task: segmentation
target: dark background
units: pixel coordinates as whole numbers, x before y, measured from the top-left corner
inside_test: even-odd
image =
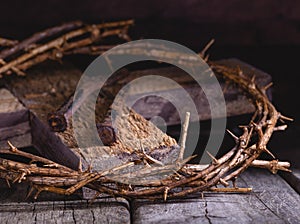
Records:
[[[280,133],[275,133],[270,142],[269,149],[282,160],[290,160],[294,166],[299,166],[300,154],[298,140],[300,128],[298,108],[299,102],[298,83],[296,79],[300,76],[300,66],[298,53],[300,49],[300,1],[294,0],[228,0],[224,1],[212,0],[208,1],[200,0],[159,0],[146,1],[134,0],[124,1],[120,0],[100,1],[93,0],[79,1],[61,1],[57,0],[47,1],[2,1],[0,17],[0,36],[8,38],[21,40],[40,30],[72,20],[81,20],[88,23],[96,23],[124,19],[135,19],[135,26],[129,30],[133,39],[148,38],[158,38],[178,42],[198,52],[213,37],[216,41],[209,51],[212,59],[218,59],[236,57],[268,73],[272,76],[274,84],[273,89],[273,104],[285,115],[294,118],[287,131]]]

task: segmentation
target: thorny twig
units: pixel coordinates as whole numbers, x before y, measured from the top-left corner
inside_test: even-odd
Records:
[[[0,66],[0,77],[4,75],[10,75],[13,71],[19,75],[24,75],[24,71],[29,68],[48,59],[61,60],[64,55],[75,53],[80,53],[80,51],[86,52],[87,50],[99,52],[100,49],[106,49],[110,47],[110,45],[106,47],[97,45],[106,38],[110,36],[116,36],[124,40],[128,41],[129,37],[127,33],[129,26],[133,25],[133,20],[129,20],[125,21],[122,21],[88,25],[78,21],[68,23],[52,28],[46,30],[42,32],[38,33],[19,43],[17,43],[12,47],[4,50],[0,52],[0,58],[2,62],[2,66]],[[12,44],[12,42],[2,40],[3,44]]]
[[[272,154],[267,148],[267,144],[274,131],[286,129],[286,124],[282,125],[279,123],[292,120],[280,114],[269,100],[266,94],[266,90],[270,85],[260,89],[255,83],[253,79],[248,79],[239,68],[230,68],[209,60],[205,53],[212,42],[210,42],[200,54],[214,72],[225,80],[238,86],[252,101],[257,109],[248,125],[242,126],[243,134],[238,137],[229,131],[237,144],[224,155],[219,158],[212,157],[212,163],[205,167],[201,167],[193,164],[187,164],[190,159],[181,160],[184,152],[184,141],[176,164],[160,164],[156,166],[149,166],[134,172],[140,176],[157,173],[163,173],[173,171],[174,174],[162,180],[141,181],[135,186],[128,184],[120,184],[110,178],[114,176],[126,180],[131,174],[125,171],[132,163],[125,163],[111,169],[99,172],[88,170],[84,171],[74,170],[41,157],[20,151],[9,142],[11,150],[0,150],[0,154],[13,154],[31,161],[28,163],[0,158],[0,177],[6,179],[9,185],[9,181],[16,182],[28,181],[37,192],[35,198],[43,191],[49,191],[61,194],[71,194],[85,186],[102,193],[130,198],[162,199],[183,197],[189,194],[206,191],[229,192],[250,192],[250,188],[237,188],[235,182],[239,175],[250,166],[265,168],[275,173],[279,170],[289,171],[289,162],[267,161],[257,160],[262,153]],[[51,31],[56,34],[64,30],[68,32],[55,39],[33,47],[28,50],[26,45],[41,41],[43,35],[38,34],[16,45],[11,50],[7,49],[0,52],[1,63],[0,74],[7,75],[12,71],[17,73],[25,70],[31,66],[52,57],[59,59],[64,54],[82,53],[95,54],[106,50],[110,47],[95,46],[94,43],[100,39],[110,35],[118,35],[126,40],[128,26],[132,24],[132,20],[120,22],[95,25],[84,25],[77,23],[62,26]],[[188,63],[192,66],[193,60],[171,52],[167,57],[182,58],[181,63]],[[143,152],[141,156],[141,161],[147,161],[157,164]],[[6,57],[21,53],[21,54],[9,61],[5,61]],[[85,33],[89,36],[81,39],[75,39]],[[158,54],[161,46],[154,46]],[[232,181],[234,187],[230,187],[228,181]],[[214,188],[218,185],[222,185],[226,188]],[[141,46],[141,53],[144,47]],[[152,52],[144,52],[148,54]]]

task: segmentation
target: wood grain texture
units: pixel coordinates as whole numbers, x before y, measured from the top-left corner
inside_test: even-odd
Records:
[[[278,175],[273,175],[267,171],[252,168],[243,173],[238,180],[238,187],[253,187],[253,192],[248,194],[226,193],[212,193],[208,192],[204,193],[204,197],[202,200],[200,195],[194,195],[199,199],[188,199],[177,201],[170,201],[165,203],[161,202],[154,203],[137,200],[134,204],[133,217],[135,223],[181,223],[185,222],[192,223],[278,223],[299,223],[300,195],[296,192]]]
[[[3,223],[63,223],[83,223],[130,223],[130,214],[126,207],[120,203],[112,203],[114,202],[106,203],[95,201],[92,205],[88,205],[87,201],[56,201],[51,202],[38,202],[33,204],[23,203],[18,203],[2,204],[0,208],[0,222]]]
[[[38,201],[30,201],[25,199],[29,187],[26,183],[16,184],[9,188],[3,180],[0,180],[0,223],[75,223],[130,223],[130,218],[129,205],[127,201],[121,198],[116,198],[104,197],[97,199],[92,204],[87,200],[81,200],[78,194],[67,196],[58,195],[53,193],[43,192],[37,200]]]

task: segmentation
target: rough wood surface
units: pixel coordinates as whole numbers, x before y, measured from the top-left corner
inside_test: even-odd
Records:
[[[131,153],[142,145],[139,141],[134,139],[149,137],[142,143],[145,148],[158,148],[162,146],[171,146],[176,144],[176,141],[162,132],[155,126],[133,111],[126,110],[119,111],[119,122],[118,133],[119,137],[116,143],[109,148],[105,147],[97,148],[78,149],[77,144],[74,138],[71,121],[64,132],[53,132],[49,127],[47,119],[48,113],[57,110],[62,104],[66,102],[73,92],[75,91],[76,85],[82,73],[79,70],[67,63],[61,65],[57,63],[45,63],[28,71],[26,77],[18,77],[7,81],[7,86],[22,102],[31,111],[30,118],[31,126],[32,130],[33,144],[38,150],[40,154],[52,160],[70,167],[74,169],[78,169],[79,163],[79,156],[83,157],[82,161],[85,169],[93,159],[93,167],[97,170],[97,164],[101,165],[100,160],[102,149],[111,153],[117,154],[119,152]],[[125,127],[121,118],[123,115],[128,113],[128,119],[130,122],[130,127]],[[104,112],[108,111],[110,105],[101,106]],[[87,85],[87,92],[91,84]],[[83,119],[82,124],[86,122]]]
[[[10,188],[6,185],[5,181],[0,180],[0,193],[1,191],[0,200],[0,223],[130,223],[130,218],[129,205],[127,201],[121,198],[116,198],[104,197],[97,199],[92,203],[87,200],[81,200],[77,193],[68,197],[50,193],[41,194],[37,201],[29,201],[25,199],[28,188],[27,184],[25,183],[14,185]]]
[[[0,148],[8,148],[7,142],[8,140],[12,142],[18,147],[26,147],[31,145],[31,138],[29,120],[29,113],[27,109],[19,102],[17,98],[12,95],[7,89],[1,87],[0,92]]]
[[[0,222],[3,223],[63,223],[119,223],[130,223],[130,214],[126,207],[120,203],[106,203],[100,202],[96,200],[92,205],[89,205],[87,201],[68,201],[38,202],[33,204],[23,203],[18,203],[2,204],[0,208]]]
[[[197,199],[188,199],[180,201],[170,201],[166,203],[159,202],[155,203],[139,201],[135,201],[134,205],[133,214],[134,223],[181,223],[185,222],[190,223],[276,223],[299,223],[300,195],[296,192],[278,175],[274,175],[265,170],[253,169],[248,169],[237,182],[239,187],[253,187],[254,191],[252,193],[244,194],[229,193],[225,194],[219,193],[204,193],[204,197],[202,200],[200,195],[196,195]]]

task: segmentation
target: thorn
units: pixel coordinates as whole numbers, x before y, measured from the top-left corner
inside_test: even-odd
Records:
[[[231,181],[232,181],[233,188],[237,188],[236,182],[237,178],[235,177],[234,178],[233,177]]]
[[[143,155],[146,157],[145,159],[144,157],[144,161],[148,167],[151,167],[149,163],[147,161],[146,158],[148,159],[152,162],[161,166],[165,166],[164,165],[161,161],[155,159],[148,155],[147,155],[145,151],[141,140],[140,141],[140,146],[142,150]]]
[[[255,122],[254,121],[256,118],[258,114],[258,111],[256,110],[253,115],[250,122],[251,124]]]
[[[5,178],[7,184],[10,189],[11,187],[10,183],[8,179],[8,178]]]
[[[8,144],[12,152],[16,152],[17,150],[17,148],[9,141],[7,141]]]
[[[81,157],[80,155],[79,160],[78,169],[79,173],[83,173],[82,166],[82,162]]]
[[[166,187],[164,191],[164,195],[163,196],[165,202],[167,200],[168,190],[169,192],[169,187]]]
[[[285,120],[284,120],[280,118],[279,119],[281,123],[285,123]]]
[[[58,168],[58,164],[52,163],[51,164],[47,164],[43,165],[43,167],[56,168]]]
[[[248,130],[249,126],[249,125],[240,125],[237,127],[242,128],[244,128],[242,129],[247,128]]]
[[[220,179],[220,183],[224,186],[226,187],[229,186],[229,183],[223,179],[221,177]]]
[[[214,164],[218,164],[218,161],[210,152],[206,151],[210,158],[212,159],[213,163]]]
[[[33,192],[35,188],[33,187],[35,186],[31,186],[31,187],[28,192],[26,196],[25,200],[27,200]]]
[[[273,84],[273,82],[270,82],[270,83],[263,87],[262,89],[265,91],[270,88]]]
[[[240,67],[240,66],[237,67],[238,73],[238,75],[243,77],[244,76],[243,72]]]
[[[209,58],[209,56],[211,55],[207,54],[204,59],[205,62],[207,62]]]
[[[228,129],[225,130],[233,137],[236,142],[238,142],[239,138],[233,133]]]
[[[264,151],[267,153],[274,159],[277,158],[266,148],[264,148]]]
[[[283,171],[290,172],[291,173],[293,171],[289,169],[284,167],[280,169]]]
[[[19,177],[18,175],[18,177],[14,179],[12,183],[17,183],[15,182],[21,183],[23,179],[25,179],[26,172],[23,171],[20,175]]]
[[[254,74],[251,79],[251,83],[255,84],[255,80],[256,76]]]
[[[36,201],[39,195],[43,190],[43,188],[39,188],[38,187],[37,192],[34,196],[34,198]]]
[[[206,52],[212,45],[215,41],[214,39],[211,39],[206,45],[200,53],[200,56],[203,58],[204,57]]]
[[[192,159],[197,157],[198,155],[195,154],[195,155],[190,156],[187,158],[181,161],[177,161],[176,164],[176,166],[181,168],[181,167]]]
[[[280,114],[280,118],[284,120],[293,121],[293,119],[286,116]]]

